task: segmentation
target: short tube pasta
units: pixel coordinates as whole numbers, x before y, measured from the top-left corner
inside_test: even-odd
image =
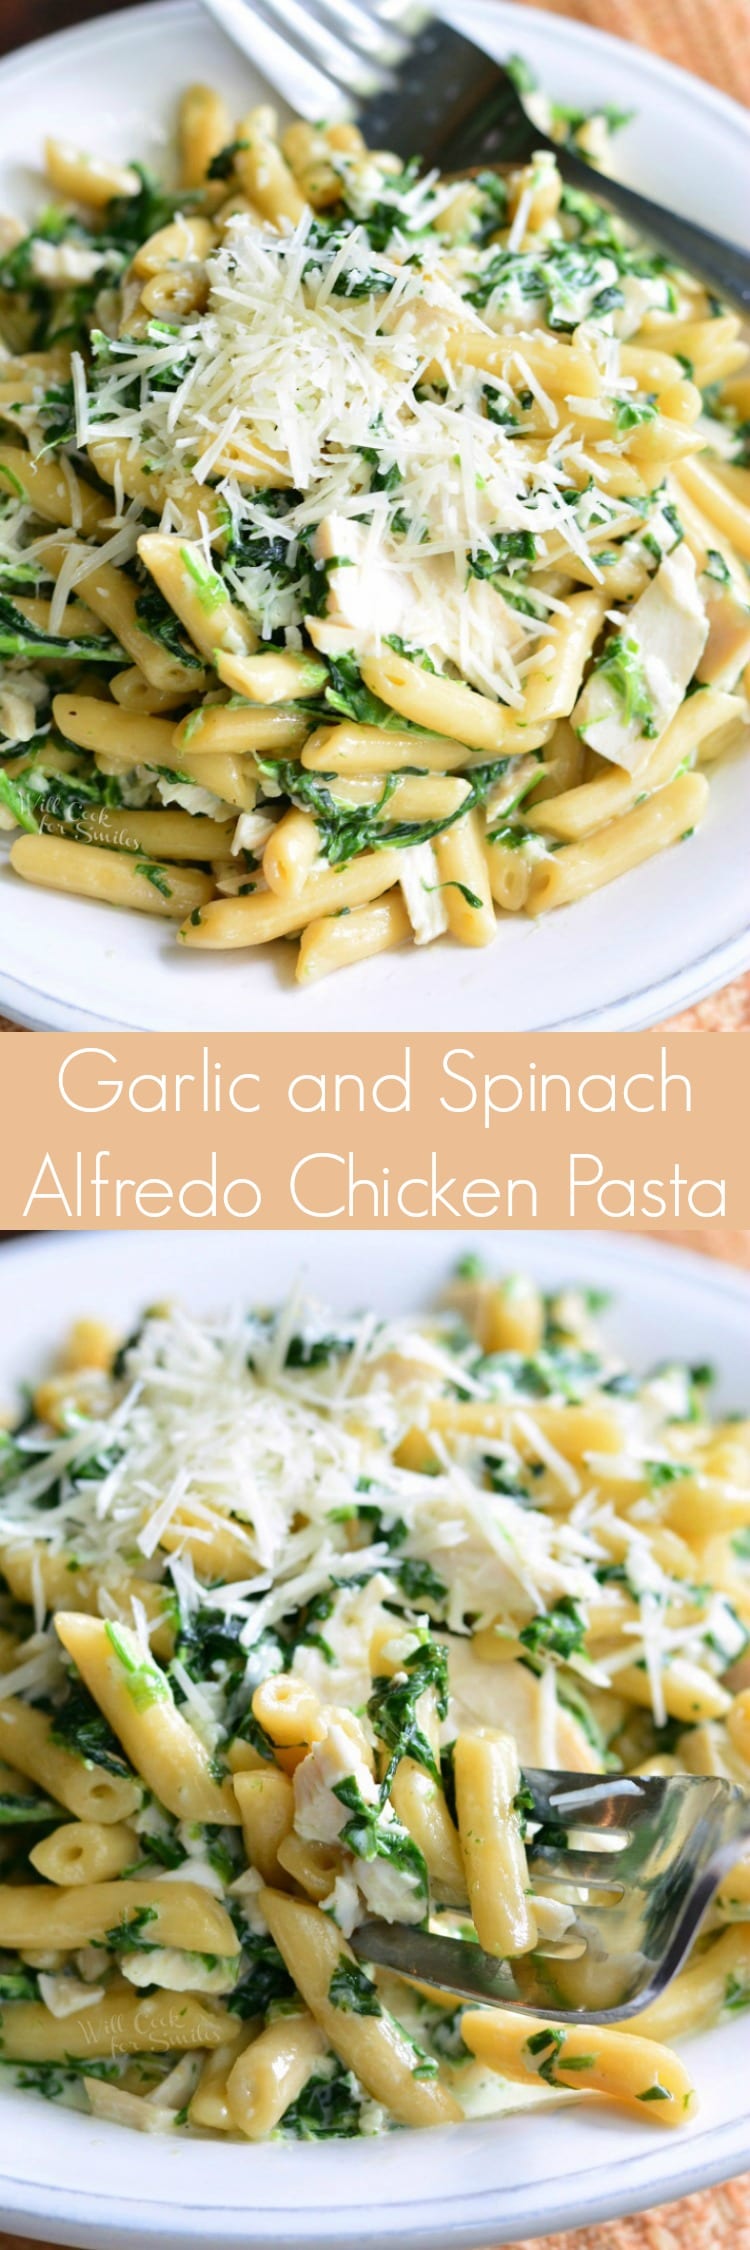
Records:
[[[210,902],[183,926],[180,936],[186,945],[198,948],[241,948],[263,943],[305,928],[309,921],[369,902],[390,889],[399,876],[399,853],[394,850],[363,854],[344,868],[312,874],[296,897],[287,901],[267,893]]]
[[[301,934],[296,975],[299,982],[313,982],[339,968],[390,950],[405,943],[411,934],[411,922],[401,895],[395,890],[371,904],[349,911],[345,919],[335,915],[322,917],[307,924]]]
[[[449,926],[460,941],[471,946],[482,946],[492,942],[496,934],[496,921],[478,814],[471,811],[436,838],[435,847],[441,889],[444,896]]]
[[[51,1885],[0,1885],[0,1943],[6,1947],[31,1948],[40,1945],[70,1950],[104,1938],[111,1929],[127,1933],[128,1924],[146,1911],[156,1942],[197,1951],[217,1952],[230,1956],[239,1952],[239,1942],[226,1910],[198,1884],[124,1879],[56,1888]]]
[[[284,1878],[278,1857],[279,1846],[291,1832],[294,1824],[294,1795],[291,1781],[286,1774],[272,1767],[257,1772],[235,1773],[233,1786],[241,1816],[243,1837],[249,1865],[259,1871],[264,1883],[273,1883],[283,1889]]]

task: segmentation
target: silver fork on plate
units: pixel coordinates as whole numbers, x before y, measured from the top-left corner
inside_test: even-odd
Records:
[[[565,182],[613,208],[675,264],[691,269],[713,293],[750,311],[750,253],[668,210],[620,182],[597,173],[581,156],[551,140],[532,123],[508,70],[458,31],[411,0],[377,0],[372,10],[359,0],[318,0],[314,10],[302,0],[206,0],[209,11],[284,97],[308,120],[345,115],[356,118],[370,147],[387,148],[405,159],[417,153],[425,166],[449,173],[528,161],[538,149],[553,151]]]
[[[374,1919],[356,1927],[350,1944],[361,1959],[482,2004],[503,2006],[562,2022],[608,2024],[634,2016],[660,1993],[682,1965],[718,1885],[750,1841],[750,1796],[725,1780],[687,1776],[648,1778],[533,1770],[521,1776],[528,1796],[528,1860],[534,1891],[571,1907],[574,1917],[562,1936],[513,1961],[495,1958],[464,1937]]]

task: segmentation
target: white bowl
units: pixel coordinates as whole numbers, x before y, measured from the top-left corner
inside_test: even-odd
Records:
[[[131,2137],[126,2131],[45,2105],[29,2094],[0,2091],[0,2222],[19,2232],[104,2250],[194,2250],[211,2244],[214,2250],[328,2250],[357,2243],[367,2250],[459,2250],[599,2221],[669,2200],[740,2172],[750,2164],[746,2019],[740,2015],[691,2041],[682,2049],[700,2090],[700,2115],[686,2130],[671,2133],[586,2104],[417,2135],[405,2133],[358,2143],[244,2146]],[[89,1310],[126,1327],[143,1303],[174,1293],[201,1309],[219,1308],[253,1291],[281,1296],[303,1266],[316,1292],[344,1311],[364,1302],[401,1311],[430,1301],[459,1246],[434,1234],[325,1235],[301,1248],[295,1236],[253,1235],[251,1261],[242,1235],[122,1234],[28,1240],[0,1251],[0,1394],[42,1363],[68,1318]],[[666,1356],[713,1360],[720,1371],[720,1401],[728,1410],[747,1397],[747,1343],[750,1290],[746,1278],[682,1252],[608,1234],[518,1234],[489,1248],[498,1265],[527,1268],[549,1286],[576,1279],[616,1292],[605,1323],[627,1356],[642,1370]],[[489,1254],[486,1236],[470,1246]]]
[[[745,838],[750,817],[749,754],[730,760],[712,776],[709,811],[698,835],[590,899],[535,922],[509,916],[491,948],[477,953],[450,943],[386,955],[305,991],[294,984],[288,946],[205,959],[177,947],[171,926],[94,903],[29,888],[0,865],[0,1006],[21,1022],[47,1029],[299,1030],[441,1028],[459,1020],[466,1029],[640,1028],[681,1009],[739,973],[750,961]],[[121,157],[139,154],[163,164],[178,89],[192,78],[215,80],[238,111],[263,90],[263,81],[193,0],[160,0],[53,37],[0,63],[0,207],[37,209],[44,190],[36,168],[43,139],[50,130]],[[552,95],[585,107],[610,99],[636,116],[616,144],[621,173],[655,197],[732,236],[746,223],[747,118],[733,102],[649,54],[576,24],[497,0],[462,0],[460,24],[502,58],[519,45]]]

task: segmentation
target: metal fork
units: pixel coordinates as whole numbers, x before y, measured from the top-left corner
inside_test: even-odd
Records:
[[[361,1959],[479,2003],[503,2006],[565,2022],[607,2024],[635,2015],[661,1992],[682,1965],[718,1885],[750,1838],[750,1797],[725,1780],[698,1777],[646,1778],[533,1770],[521,1777],[533,1804],[527,1853],[534,1891],[573,1907],[574,1919],[562,1937],[512,1961],[496,1958],[465,1938],[375,1919],[357,1926],[350,1942]]]
[[[307,118],[355,116],[370,147],[390,149],[405,159],[417,153],[424,165],[447,173],[528,161],[538,149],[553,151],[565,182],[612,207],[672,261],[693,271],[710,290],[750,311],[750,253],[658,205],[631,188],[593,171],[583,158],[551,140],[532,123],[508,71],[473,42],[411,0],[377,0],[372,10],[359,0],[317,0],[315,11],[303,0],[205,0],[210,12],[285,98]]]

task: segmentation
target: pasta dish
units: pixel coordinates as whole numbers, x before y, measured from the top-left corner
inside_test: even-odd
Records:
[[[601,1338],[591,1294],[570,1289],[548,1296],[520,1277],[497,1282],[468,1258],[433,1316],[341,1318],[295,1295],[278,1311],[196,1319],[178,1305],[154,1306],[122,1341],[93,1319],[80,1320],[0,1451],[0,2075],[133,2129],[290,2140],[368,2134],[598,2095],[662,2126],[690,2119],[696,2096],[672,2040],[750,2002],[750,1861],[726,1875],[687,1968],[629,2029],[557,2025],[565,2000],[565,1945],[576,1911],[529,1878],[527,1768],[723,1775],[750,1789],[750,1422],[710,1419],[710,1368],[667,1363],[636,1377]],[[545,1962],[551,2019],[536,2023],[519,2009],[464,2008],[448,1995],[359,1963],[348,1940],[368,1915],[456,1932],[505,1960]]]
[[[216,93],[193,86],[179,108],[179,187],[50,140],[45,159],[55,201],[28,233],[8,220],[0,249],[0,653],[0,816],[19,878],[175,921],[182,946],[217,952],[297,939],[296,975],[302,983],[407,942],[488,945],[507,913],[536,916],[575,901],[692,833],[706,810],[711,764],[739,738],[750,649],[749,384],[738,320],[696,282],[633,239],[596,198],[564,186],[552,155],[515,170],[445,180],[365,147],[354,125],[278,127],[265,104],[233,123]]]

